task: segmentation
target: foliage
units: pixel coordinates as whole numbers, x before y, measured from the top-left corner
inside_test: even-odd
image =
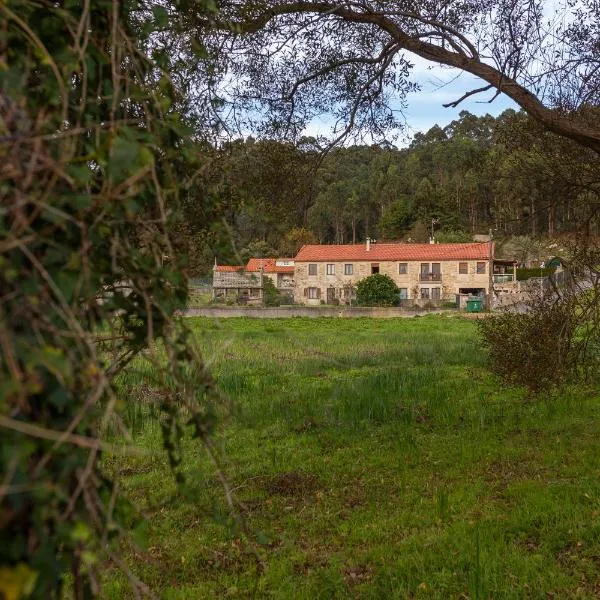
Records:
[[[286,233],[279,246],[280,255],[284,257],[295,257],[298,252],[303,245],[317,244],[318,240],[312,231],[302,227],[294,227]]]
[[[263,292],[264,304],[269,307],[278,306],[281,304],[281,300],[279,292],[277,288],[270,277],[263,275]]]
[[[509,382],[518,385],[522,385],[535,392],[567,381],[574,374],[576,353],[575,343],[576,323],[573,303],[560,303],[548,295],[538,296],[526,313],[505,312],[487,317],[478,321],[479,330],[485,346],[488,351],[492,370]]]
[[[549,278],[550,286],[541,291],[537,286],[530,290],[523,313],[507,312],[491,316],[478,322],[480,333],[489,353],[492,369],[509,382],[527,386],[533,392],[572,380],[576,381],[598,376],[600,362],[600,249],[594,240],[581,239],[571,243],[566,262],[567,272],[561,276],[552,274]]]
[[[278,251],[263,240],[259,240],[248,243],[248,246],[240,251],[241,264],[246,264],[250,258],[264,258],[278,256]]]
[[[401,239],[411,226],[414,217],[411,213],[407,200],[397,200],[386,208],[379,222],[379,227],[382,239],[395,240]]]
[[[390,306],[397,305],[399,301],[399,290],[395,283],[389,276],[382,274],[374,274],[359,281],[356,286],[356,295],[358,304],[364,306]]]
[[[554,268],[543,268],[541,267],[537,268],[516,268],[517,281],[524,281],[533,278],[547,277],[553,274],[555,270]]]
[[[185,421],[195,437],[209,444],[218,394],[190,341],[188,328],[173,324],[173,313],[185,303],[187,292],[183,270],[167,234],[177,215],[181,191],[185,194],[185,175],[200,167],[187,138],[190,130],[179,113],[181,96],[169,77],[170,57],[151,41],[169,17],[163,6],[150,10],[134,0],[45,3],[11,0],[0,4],[3,27],[0,90],[0,468],[0,597],[17,598],[31,591],[31,599],[58,598],[66,573],[70,571],[75,598],[86,598],[97,592],[97,569],[107,561],[124,567],[118,551],[123,536],[135,525],[135,509],[124,500],[113,480],[98,467],[102,453],[138,452],[126,445],[107,443],[109,431],[120,431],[119,438],[128,439],[120,418],[125,403],[115,393],[114,379],[136,355],[151,366],[145,383],[157,390],[164,447],[178,482],[183,478],[180,466]],[[127,574],[137,594],[145,589],[132,573]]]
[[[438,243],[457,243],[472,242],[473,238],[472,234],[461,230],[456,230],[451,229],[440,231],[435,233],[435,238]]]

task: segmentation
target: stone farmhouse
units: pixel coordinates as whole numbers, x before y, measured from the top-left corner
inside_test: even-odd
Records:
[[[486,297],[493,288],[493,264],[494,244],[489,242],[477,243],[435,243],[425,244],[403,243],[373,243],[368,238],[365,244],[339,245],[304,245],[295,258],[295,269],[294,302],[318,306],[322,301],[328,304],[348,304],[355,296],[356,283],[374,273],[386,274],[394,280],[400,290],[400,300],[407,304],[434,304],[444,301],[457,301],[457,295],[474,295]]]

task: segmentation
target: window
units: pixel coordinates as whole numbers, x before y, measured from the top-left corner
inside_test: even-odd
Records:
[[[399,296],[400,300],[404,300],[408,299],[408,288],[399,288]]]
[[[335,264],[327,264],[326,267],[326,271],[327,275],[335,275]]]
[[[466,262],[459,262],[459,265],[458,270],[459,274],[468,274],[468,263]]]
[[[486,272],[486,263],[484,262],[477,262],[477,266],[476,270],[477,274],[485,274]]]
[[[317,274],[317,264],[309,264],[308,267],[308,272],[309,276],[316,276]]]
[[[420,268],[420,281],[441,281],[441,263],[421,263]]]
[[[399,263],[399,271],[398,269],[399,274],[407,274],[408,272],[408,263]]]
[[[308,290],[308,298],[311,299],[318,299],[320,296],[320,289],[315,287],[309,287]]]
[[[431,299],[434,300],[440,300],[441,298],[441,288],[437,287],[433,288],[431,288]]]
[[[379,272],[379,264],[372,264],[371,267],[371,274],[378,274]]]
[[[430,296],[429,291],[430,291],[429,288],[421,288],[420,292],[421,296],[421,299],[429,299]]]
[[[353,275],[353,264],[345,264],[344,267],[344,274],[347,275]]]

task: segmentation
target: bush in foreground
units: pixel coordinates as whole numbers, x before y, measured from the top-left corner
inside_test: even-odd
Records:
[[[392,306],[398,304],[399,296],[399,290],[395,283],[389,276],[381,274],[374,274],[358,282],[357,287],[357,300],[359,305],[368,306]]]

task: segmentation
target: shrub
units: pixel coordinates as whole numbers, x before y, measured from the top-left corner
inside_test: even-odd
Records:
[[[270,277],[264,276],[263,279],[263,297],[264,305],[269,307],[280,306],[281,302],[281,297],[278,290],[273,282]]]
[[[534,392],[564,382],[573,372],[575,353],[574,336],[575,332],[574,303],[558,301],[550,296],[546,295],[534,300],[526,313],[506,312],[494,315],[478,321],[479,332],[488,351],[492,370],[510,383],[525,386]]]
[[[370,306],[391,306],[399,304],[399,290],[395,283],[389,276],[381,274],[374,274],[358,282],[357,287],[357,301],[359,305]]]
[[[530,390],[535,391],[565,382],[598,377],[600,362],[600,250],[593,240],[584,239],[572,243],[569,248],[568,275],[559,284],[552,282],[551,289],[545,292],[531,291],[524,307],[525,313],[502,313],[487,318],[478,322],[480,333],[488,350],[492,369],[509,382],[527,386]]]

